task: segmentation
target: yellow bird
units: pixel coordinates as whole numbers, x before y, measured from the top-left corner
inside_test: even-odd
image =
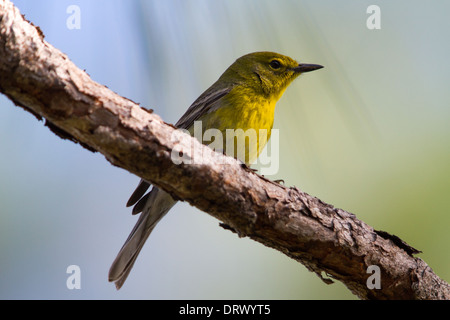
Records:
[[[221,75],[219,79],[196,100],[176,124],[178,128],[187,130],[194,136],[195,122],[200,121],[203,134],[207,129],[217,129],[223,136],[222,146],[227,155],[233,156],[248,165],[252,164],[257,158],[269,139],[274,119],[275,105],[291,82],[302,73],[324,68],[320,65],[299,63],[289,57],[274,52],[255,52],[240,57]],[[141,213],[139,219],[113,263],[109,272],[109,281],[114,281],[117,289],[121,288],[130,272],[140,251],[148,237],[156,225],[177,202],[168,193],[156,187],[146,193],[151,184],[146,181],[142,180],[128,201],[127,206],[134,205],[133,214]],[[227,139],[227,132],[230,128],[236,132],[243,132],[254,131],[256,139],[249,139],[240,144],[236,140],[243,138],[243,134],[237,134]]]

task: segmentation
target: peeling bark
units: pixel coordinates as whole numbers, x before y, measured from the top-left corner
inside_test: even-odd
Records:
[[[45,41],[42,32],[23,17],[10,1],[0,0],[0,91],[7,96],[17,105],[41,119],[46,119],[46,125],[57,134],[103,154],[111,163],[153,183],[171,194],[174,198],[188,202],[223,222],[222,226],[235,232],[241,237],[248,237],[283,253],[301,263],[328,283],[332,282],[331,278],[343,282],[354,294],[363,299],[450,299],[450,286],[436,275],[424,261],[414,256],[418,251],[408,245],[399,238],[382,231],[378,231],[356,218],[353,214],[334,207],[294,187],[290,188],[268,180],[243,166],[236,160],[214,152],[188,135],[179,132],[171,125],[167,124],[158,116],[90,79],[89,75],[75,66],[68,57]],[[368,277],[367,268],[372,265],[379,266],[381,273],[381,289],[369,289],[366,283]],[[171,159],[172,150],[181,150],[197,163],[176,165]]]

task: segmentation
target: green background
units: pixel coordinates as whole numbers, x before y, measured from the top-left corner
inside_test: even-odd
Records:
[[[271,179],[280,179],[351,213],[375,228],[393,233],[423,252],[420,256],[445,280],[450,280],[449,230],[450,214],[450,110],[448,85],[450,81],[449,1],[236,1],[114,1],[16,0],[16,5],[26,17],[43,30],[47,41],[65,53],[94,79],[122,95],[155,110],[165,121],[175,123],[193,101],[238,57],[249,52],[266,50],[286,54],[302,62],[322,64],[325,69],[304,75],[294,82],[277,105],[274,128],[280,129],[280,171]],[[75,144],[59,139],[33,117],[0,96],[0,296],[4,299],[356,299],[341,283],[327,285],[301,265],[280,253],[220,228],[217,220],[184,203],[179,203],[153,232],[124,287],[119,292],[107,280],[108,268],[137,220],[124,205],[139,179],[123,170],[112,166],[99,154],[93,154]],[[68,290],[66,268],[73,263],[81,267],[81,290]],[[68,30],[66,8],[73,3],[81,8],[81,30]],[[372,4],[381,7],[381,30],[368,30],[366,8]]]

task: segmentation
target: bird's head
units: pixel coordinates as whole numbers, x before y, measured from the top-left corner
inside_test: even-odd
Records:
[[[243,56],[237,59],[228,69],[223,75],[229,77],[235,77],[237,81],[243,85],[250,86],[265,95],[274,97],[278,99],[293,80],[303,73],[323,68],[321,65],[300,63],[287,56],[272,52],[255,52]]]

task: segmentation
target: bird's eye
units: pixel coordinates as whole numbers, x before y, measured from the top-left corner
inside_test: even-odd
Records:
[[[274,69],[278,69],[282,66],[281,65],[280,61],[276,60],[273,60],[270,62],[270,66]]]

